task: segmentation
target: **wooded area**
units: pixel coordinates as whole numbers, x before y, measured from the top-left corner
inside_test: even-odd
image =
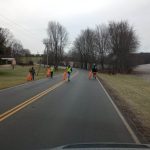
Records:
[[[18,61],[19,61],[19,57],[22,56],[29,56],[31,54],[30,50],[26,49],[24,49],[22,43],[18,40],[16,40],[13,36],[13,35],[8,29],[4,28],[0,28],[0,58],[12,57],[16,59]],[[1,60],[0,62],[1,64]]]
[[[137,36],[134,29],[129,25],[127,21],[123,21],[119,22],[111,22],[107,25],[101,24],[103,25],[98,25],[95,30],[91,29],[87,28],[87,29],[81,31],[80,35],[76,38],[74,42],[74,46],[71,51],[70,54],[74,59],[75,60],[80,62],[81,63],[81,67],[87,69],[88,65],[94,63],[99,64],[101,65],[101,69],[102,71],[107,70],[111,71],[113,73],[119,72],[120,73],[126,73],[131,71],[133,66],[132,59],[131,55],[136,52],[139,45],[138,37]]]
[[[43,44],[45,45],[45,49],[43,53],[36,58],[40,57],[40,60],[36,61],[36,63],[39,63],[58,66],[63,64],[63,62],[74,62],[75,66],[80,67],[85,69],[89,69],[92,64],[97,64],[102,72],[121,73],[127,73],[131,72],[133,67],[140,64],[150,63],[150,53],[137,53],[138,48],[140,44],[139,40],[134,27],[129,25],[128,21],[122,21],[118,22],[112,21],[107,24],[102,24],[98,25],[93,29],[88,28],[81,31],[74,41],[72,46],[66,54],[65,49],[68,43],[68,34],[67,29],[58,22],[50,21],[47,27],[47,38],[43,39]],[[29,49],[24,49],[20,41],[15,39],[12,34],[9,30],[4,28],[0,28],[0,58],[6,58],[12,57],[16,59],[17,63],[25,65],[29,64],[32,65],[36,59],[31,57],[37,57],[31,53]]]

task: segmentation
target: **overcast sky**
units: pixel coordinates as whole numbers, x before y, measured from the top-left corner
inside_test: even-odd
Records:
[[[46,38],[47,36],[46,28],[49,21],[57,21],[61,23],[66,28],[69,33],[69,44],[65,51],[67,51],[71,45],[74,39],[79,35],[81,30],[89,27],[94,29],[96,25],[104,23],[108,24],[112,20],[118,21],[123,20],[128,20],[129,24],[133,26],[138,36],[141,43],[138,52],[150,52],[150,0],[0,0],[0,27],[8,28],[13,34],[15,38],[20,40],[25,48],[30,49],[32,53],[42,53],[44,49],[44,46],[42,42],[43,38]]]

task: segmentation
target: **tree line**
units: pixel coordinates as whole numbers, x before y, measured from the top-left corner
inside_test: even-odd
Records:
[[[92,63],[100,64],[102,72],[103,71],[108,70],[114,73],[117,72],[122,73],[126,73],[130,71],[131,71],[132,67],[133,67],[131,54],[132,54],[137,51],[139,44],[138,38],[133,27],[129,25],[130,24],[126,21],[122,21],[118,22],[111,21],[108,25],[103,24],[101,25],[97,25],[95,29],[91,29],[87,28],[87,29],[81,31],[80,35],[75,39],[73,46],[69,53],[69,54],[74,61],[80,62],[81,66],[81,68],[85,68],[86,70]]]
[[[45,46],[45,48],[43,56],[42,63],[47,64],[58,66],[63,61],[69,57],[75,62],[80,63],[81,68],[88,69],[94,62],[101,67],[99,68],[103,71],[108,70],[112,72],[117,72],[124,73],[128,72],[132,69],[133,65],[132,56],[136,52],[139,45],[139,41],[134,28],[126,21],[114,22],[116,21],[111,21],[108,25],[104,24],[97,25],[95,29],[88,28],[81,31],[78,37],[74,40],[73,45],[69,52],[65,55],[64,49],[68,42],[68,33],[65,27],[58,22],[50,21],[47,28],[47,38],[43,39],[43,43]],[[14,57],[16,58],[20,56],[25,56],[30,55],[30,50],[24,49],[20,41],[16,40],[8,29],[0,28],[0,57]]]
[[[6,28],[1,28],[0,26],[0,58],[5,57],[13,57],[17,59],[18,59],[19,56],[26,56],[31,54],[30,50],[26,49],[24,49],[22,43],[18,40],[16,40],[11,32]]]
[[[43,44],[45,45],[44,56],[43,63],[45,64],[47,60],[47,64],[55,65],[56,67],[57,69],[57,67],[60,63],[61,62],[63,61],[64,57],[64,49],[67,44],[68,38],[68,33],[65,27],[63,26],[58,22],[50,21],[48,24],[47,33],[48,37],[43,40]]]

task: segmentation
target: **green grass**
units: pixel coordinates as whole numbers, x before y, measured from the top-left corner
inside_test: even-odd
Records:
[[[133,75],[124,75],[118,74],[116,75],[100,74],[99,75],[108,85],[109,86],[116,91],[118,95],[122,97],[133,110],[138,118],[148,127],[150,127],[150,82],[146,82],[145,80],[140,78]]]
[[[5,88],[14,86],[20,84],[28,82],[30,82],[26,80],[29,70],[32,67],[30,66],[26,66],[24,67],[20,66],[16,66],[14,70],[13,70],[10,65],[10,67],[0,67],[0,89],[4,89]],[[39,71],[39,72],[38,76],[35,76],[35,80],[38,80],[46,77],[46,68],[42,67],[41,67]],[[54,75],[59,73],[63,72],[62,68],[61,70],[60,68],[59,70],[54,72]],[[34,66],[36,72],[38,71],[39,67],[39,66],[35,65],[37,66]]]

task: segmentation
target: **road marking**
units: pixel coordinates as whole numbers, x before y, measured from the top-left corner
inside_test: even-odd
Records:
[[[139,140],[129,125],[126,120],[123,116],[121,112],[119,110],[116,105],[113,101],[109,94],[108,93],[105,89],[101,82],[100,82],[98,78],[97,79],[97,80],[104,91],[110,101],[115,109],[117,113],[123,122],[125,126],[130,134],[132,138],[136,144],[140,144],[140,141]]]
[[[20,110],[24,108],[30,104],[38,100],[40,100],[38,99],[44,96],[50,92],[54,90],[66,82],[67,81],[60,81],[60,82],[56,84],[44,91],[36,95],[20,104],[7,111],[0,115],[0,122],[1,122],[14,114]],[[71,77],[71,78],[75,77],[78,73],[78,71]]]

